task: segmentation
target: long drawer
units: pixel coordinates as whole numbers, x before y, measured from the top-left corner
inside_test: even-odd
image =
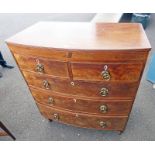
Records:
[[[15,57],[18,63],[20,68],[25,70],[32,71],[42,74],[47,74],[55,76],[66,77],[68,77],[68,73],[67,62],[63,61],[58,61],[45,58],[43,58],[32,56],[28,56],[24,55],[14,54]]]
[[[79,113],[75,113],[68,111],[58,109],[46,106],[38,103],[39,104],[37,104],[40,111],[43,116],[49,119],[55,120],[63,123],[72,125],[80,127],[89,128],[94,128],[104,130],[115,130],[122,131],[124,128],[128,118],[128,116],[108,116],[94,115]]]
[[[33,86],[51,91],[58,92],[66,94],[76,95],[80,96],[89,97],[99,97],[103,99],[104,98],[108,98],[113,99],[111,98],[117,99],[115,98],[133,99],[133,98],[135,95],[137,90],[138,82],[109,82],[95,82],[75,81],[71,81],[68,79],[53,78],[46,75],[40,75],[36,73],[32,72],[23,71],[23,74],[28,84],[28,85]]]
[[[37,103],[38,102],[44,104],[48,106],[59,108],[61,108],[76,112],[82,112],[95,114],[108,115],[129,115],[129,113],[132,107],[132,102],[134,101],[128,100],[93,100],[89,99],[79,98],[72,96],[66,96],[62,94],[52,93],[54,92],[43,91],[39,89],[36,89],[32,87],[30,87],[32,94]]]
[[[64,60],[66,61],[70,56],[70,60],[73,62],[112,62],[110,61],[117,62],[136,62],[138,61],[145,62],[147,58],[149,49],[147,50],[131,50],[108,50],[110,49],[104,50],[79,50],[64,49],[39,47],[36,46],[36,47],[31,46],[14,44],[10,43],[7,43],[9,47],[9,49],[13,52],[11,53],[24,54],[31,55],[39,57],[49,58],[57,60]]]
[[[136,63],[71,63],[73,75],[73,79],[76,80],[82,80],[99,81],[138,81],[140,77],[143,66],[143,63],[138,63],[134,62]]]

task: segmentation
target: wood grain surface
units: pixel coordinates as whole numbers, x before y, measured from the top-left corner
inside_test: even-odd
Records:
[[[46,106],[38,103],[39,104],[37,104],[41,112],[41,113],[45,118],[50,119],[61,122],[67,124],[76,126],[86,128],[94,128],[102,130],[114,130],[121,131],[124,129],[126,122],[128,118],[128,116],[107,116],[95,115],[79,113],[75,113],[68,111],[58,109]],[[100,126],[100,123],[101,121],[106,123],[106,127],[104,128]],[[55,113],[58,117],[59,118],[54,118]]]
[[[55,93],[39,89],[36,89],[32,87],[30,87],[31,92],[33,96],[37,103],[38,102],[44,104],[48,106],[65,109],[68,110],[75,112],[79,112],[99,114],[104,116],[105,115],[125,115],[123,116],[129,115],[132,105],[132,100],[109,100],[105,99],[99,100],[95,100],[87,98],[82,98],[74,96],[61,94],[59,93]],[[103,106],[103,105],[107,107],[106,113],[105,111],[101,111],[101,106]],[[49,98],[52,98],[52,102],[49,102]]]
[[[104,130],[113,130],[122,131],[124,130],[133,105],[146,62],[151,47],[144,30],[140,24],[134,23],[103,23],[53,22],[39,22],[6,40],[6,42],[17,63],[22,74],[42,115],[49,120],[53,120],[83,128],[92,128]],[[106,74],[110,77],[108,80],[102,75],[106,69]]]
[[[73,74],[73,79],[76,80],[81,80],[98,81],[105,81],[107,80],[103,78],[101,73],[104,71],[105,71],[105,67],[107,68],[106,71],[108,71],[110,75],[110,80],[108,81],[139,81],[139,80],[143,66],[143,63],[138,63],[134,62],[136,63],[92,63],[71,63],[72,70]]]
[[[45,80],[48,81],[49,85],[49,91],[57,92],[66,94],[75,95],[83,97],[99,97],[103,99],[103,98],[116,99],[122,98],[123,99],[133,99],[136,93],[137,89],[139,83],[135,82],[92,82],[78,81],[74,81],[74,86],[70,83],[73,82],[68,79],[53,78],[49,76],[45,75],[43,75],[32,72],[23,71],[23,74],[29,86],[33,86],[37,88],[41,88],[46,90],[46,89],[43,84],[44,79]],[[100,92],[102,88],[107,88],[108,90],[109,91],[107,96],[104,96],[106,97],[100,95]]]
[[[8,39],[7,40],[8,43],[12,43],[32,46],[43,47],[69,49],[84,49],[88,50],[88,49],[92,50],[96,49],[103,50],[126,50],[128,49],[133,50],[138,49],[138,50],[151,48],[150,47],[150,45],[145,33],[143,29],[141,24],[137,23],[98,23],[78,22],[39,22],[12,37]]]
[[[36,69],[37,65],[39,64],[43,65],[43,69],[44,68],[42,72],[39,73],[43,74],[47,74],[55,76],[66,77],[70,76],[68,74],[67,62],[66,64],[66,62],[51,60],[52,59],[43,58],[24,55],[14,54],[15,57],[20,67],[20,68],[25,70],[37,72]]]

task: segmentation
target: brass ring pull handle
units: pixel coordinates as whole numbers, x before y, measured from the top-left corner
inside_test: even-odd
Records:
[[[45,89],[50,89],[50,85],[48,81],[47,80],[43,80],[43,85]]]
[[[44,65],[40,63],[38,59],[36,60],[37,64],[35,70],[37,71],[35,72],[43,73],[44,71]]]
[[[59,120],[59,115],[56,113],[53,114],[53,119],[55,120]]]
[[[107,123],[103,121],[100,121],[99,123],[100,127],[105,128],[107,127]]]
[[[51,97],[49,97],[48,100],[48,104],[53,105],[54,103],[54,99]]]
[[[101,88],[100,93],[101,96],[107,96],[109,91],[107,88]]]
[[[111,77],[110,72],[108,70],[108,66],[106,65],[105,64],[104,69],[101,73],[102,78],[105,80],[109,81]]]
[[[41,64],[37,64],[35,70],[36,68],[36,72],[43,73],[44,71],[44,66]]]
[[[101,105],[100,108],[100,112],[105,113],[108,111],[108,107],[105,105]]]

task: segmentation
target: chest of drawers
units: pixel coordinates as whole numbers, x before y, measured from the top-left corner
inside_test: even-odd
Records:
[[[89,128],[94,128],[104,130],[111,130],[124,131],[137,92],[148,54],[151,48],[149,42],[141,25],[140,24],[122,23],[117,24],[103,23],[91,24],[93,23],[82,23],[40,22],[6,40],[8,46],[15,59],[24,78],[41,113],[45,118],[80,127]]]

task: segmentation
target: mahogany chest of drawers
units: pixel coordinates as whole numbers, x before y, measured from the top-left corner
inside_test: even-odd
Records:
[[[23,31],[10,38],[6,41],[32,94],[41,113],[45,118],[80,127],[89,128],[94,128],[104,130],[111,130],[122,131],[124,130],[137,92],[148,54],[151,48],[145,33],[141,25],[132,23],[100,23],[94,24],[90,23],[40,22]]]

